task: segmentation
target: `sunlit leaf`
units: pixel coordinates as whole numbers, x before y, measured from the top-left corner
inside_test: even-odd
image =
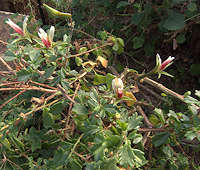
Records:
[[[108,60],[107,60],[101,56],[98,56],[96,60],[99,61],[104,68],[107,68],[108,64]]]
[[[125,100],[126,104],[128,105],[126,106],[130,106],[129,107],[134,105],[134,104],[137,100],[133,94],[133,93],[128,91],[124,91],[124,96],[128,97],[128,100]]]

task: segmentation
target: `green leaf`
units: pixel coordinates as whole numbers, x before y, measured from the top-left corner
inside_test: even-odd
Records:
[[[142,21],[143,17],[145,16],[143,12],[141,13],[135,13],[133,14],[131,19],[131,23],[135,25],[139,25]]]
[[[118,51],[119,47],[119,45],[116,41],[114,45],[112,48],[114,51]]]
[[[106,83],[106,76],[105,76],[95,73],[93,84],[96,85],[98,85]]]
[[[72,111],[72,112],[76,113],[78,119],[80,120],[84,120],[88,118],[89,111],[88,110],[85,106],[78,103],[76,103],[73,108]]]
[[[55,115],[57,114],[61,114],[66,105],[67,104],[62,103],[62,101],[61,101],[57,103],[56,103],[51,107],[50,112]]]
[[[164,71],[161,71],[160,73],[169,77],[173,77],[174,76]]]
[[[106,138],[107,146],[108,147],[117,147],[121,144],[122,138],[121,136],[115,135],[111,135]]]
[[[12,61],[18,58],[17,57],[12,51],[11,51],[9,50],[5,52],[3,59],[6,61]]]
[[[159,125],[160,124],[160,120],[159,119],[156,115],[152,114],[151,114],[149,118],[149,121],[155,126]]]
[[[125,7],[129,5],[129,2],[125,1],[121,1],[118,3],[116,8],[118,8]]]
[[[128,123],[128,130],[130,130],[137,129],[135,130],[139,129],[139,125],[142,124],[143,117],[142,116],[138,116],[138,114],[136,113],[134,114],[130,117],[129,116]]]
[[[70,86],[69,81],[68,83],[66,79],[62,79],[61,82],[62,87],[66,90],[69,90],[70,88]]]
[[[156,134],[152,139],[152,143],[156,146],[154,147],[158,147],[162,145],[167,143],[168,141],[168,139],[170,135],[168,132],[162,132],[158,134]]]
[[[133,48],[136,49],[141,48],[144,44],[145,38],[141,36],[139,37],[134,37],[133,42]]]
[[[128,135],[128,139],[133,141],[131,142],[134,144],[135,144],[139,143],[143,138],[144,137],[140,134],[138,134],[134,131],[132,132]]]
[[[123,122],[119,120],[117,120],[117,123],[123,131],[126,131],[128,126],[128,123],[127,122]]]
[[[108,89],[110,89],[112,84],[112,80],[116,77],[115,76],[109,73],[107,73],[106,76],[106,84]]]
[[[165,124],[165,119],[163,113],[161,109],[156,108],[155,107],[154,112],[159,118],[163,125]]]
[[[184,27],[185,25],[185,23],[184,18],[185,20],[184,14],[179,14],[181,13],[176,12],[173,10],[169,10],[168,13],[168,17],[165,21],[163,25],[164,29],[165,27],[166,29],[171,31],[178,30]]]
[[[147,162],[144,156],[144,152],[141,151],[137,149],[132,149],[130,145],[131,144],[125,144],[124,146],[119,149],[119,157],[120,165],[121,165],[126,168],[131,167],[139,168],[143,166],[143,165],[147,163]]]
[[[45,72],[43,76],[47,79],[48,78],[52,75],[56,68],[55,66],[52,66],[44,70]]]
[[[200,90],[195,90],[195,95],[199,97],[200,99]]]
[[[177,36],[176,39],[177,43],[179,44],[183,44],[186,40],[185,35],[183,34],[181,34]]]
[[[88,111],[86,107],[78,103],[76,103],[73,108],[72,111],[79,115],[87,115],[88,113]]]
[[[17,75],[18,81],[24,81],[25,82],[32,77],[32,75],[31,71],[24,69],[23,69],[19,71],[18,70]]]
[[[35,50],[31,49],[33,50],[29,51],[29,56],[31,60],[31,61],[35,61],[39,59],[37,58],[39,58],[41,54],[40,55],[41,51],[42,50],[38,50],[34,49]]]
[[[162,151],[163,151],[165,155],[169,158],[172,158],[173,157],[173,153],[172,149],[168,146],[164,146],[166,147],[163,147]]]
[[[48,128],[52,128],[54,124],[54,121],[52,113],[50,113],[48,108],[44,108],[43,111],[42,117],[43,119],[43,123],[44,127],[48,129]]]
[[[197,7],[196,3],[191,2],[187,5],[187,9],[192,12],[197,11]]]
[[[186,0],[174,0],[172,1],[173,5],[176,5],[183,2],[188,1]]]
[[[39,132],[33,127],[32,126],[29,132],[29,138],[31,142],[31,146],[32,152],[33,152],[38,149],[41,149],[41,141]]]
[[[107,144],[105,143],[107,142],[103,142],[101,146],[95,150],[94,155],[95,162],[96,161],[103,160],[105,152],[104,150],[105,150]]]
[[[124,47],[125,43],[124,45],[124,40],[121,38],[116,38],[116,39],[120,46]]]
[[[106,39],[108,36],[106,31],[101,31],[97,33],[98,35],[98,37],[99,35],[102,40],[106,40]]]
[[[192,131],[187,131],[185,135],[184,135],[187,139],[191,141],[195,138],[197,137],[196,133]]]
[[[75,57],[75,61],[77,66],[81,66],[83,61],[80,57]]]
[[[47,165],[49,168],[56,169],[61,166],[64,165],[68,157],[69,153],[68,149],[67,151],[62,150],[64,149],[59,148],[55,153],[53,159],[48,162]]]

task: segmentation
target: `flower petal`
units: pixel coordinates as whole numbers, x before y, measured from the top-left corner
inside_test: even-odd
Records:
[[[53,42],[54,33],[55,31],[55,27],[53,26],[51,26],[49,31],[49,35],[48,35],[50,43],[51,42]]]
[[[9,19],[5,22],[18,33],[23,36],[24,34],[23,30],[11,20]]]
[[[160,69],[160,70],[164,70],[165,69],[172,64],[172,62],[174,59],[174,57],[169,56],[168,59],[167,59],[161,64]]]

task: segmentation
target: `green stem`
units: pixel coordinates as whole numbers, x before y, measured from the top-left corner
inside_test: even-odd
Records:
[[[186,22],[196,17],[200,16],[200,13],[197,14],[185,20],[185,22]]]
[[[155,69],[151,70],[150,72],[139,75],[136,80],[138,82],[144,78],[147,77],[151,76],[151,75],[155,74]]]
[[[66,160],[68,160],[71,156],[73,152],[74,152],[76,147],[80,141],[83,136],[83,134],[81,134],[81,135],[76,142],[71,150],[70,154],[69,155]]]

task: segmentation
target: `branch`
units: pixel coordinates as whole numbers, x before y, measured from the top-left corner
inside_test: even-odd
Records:
[[[61,92],[64,97],[69,100],[73,103],[77,103],[69,96],[64,88],[63,89],[59,83],[57,86],[58,88]]]
[[[136,106],[137,111],[144,117],[144,121],[146,125],[150,128],[154,127],[153,126],[151,122],[149,120],[145,113],[141,107],[142,106]]]
[[[1,105],[0,104],[0,109],[1,109],[11,101],[17,97],[25,92],[27,90],[23,90],[21,91],[17,94],[11,98],[7,101],[5,102]]]
[[[19,87],[5,88],[0,88],[0,91],[4,91],[17,90],[34,90],[41,91],[49,93],[55,93],[58,91],[56,90],[47,89],[40,87],[32,86],[30,87]]]

